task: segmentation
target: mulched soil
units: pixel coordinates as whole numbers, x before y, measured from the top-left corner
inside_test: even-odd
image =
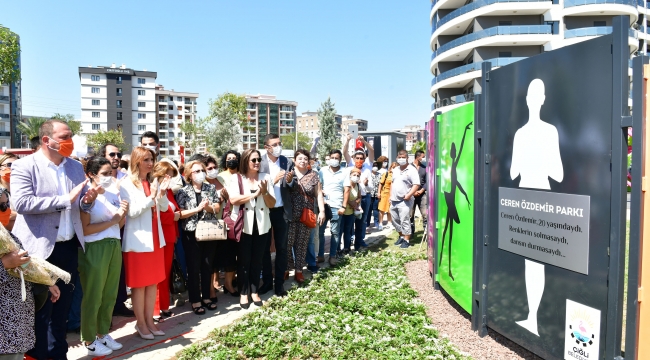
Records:
[[[517,359],[536,360],[541,358],[526,350],[492,330],[488,330],[488,336],[481,338],[471,330],[471,322],[470,315],[459,306],[443,291],[434,291],[433,286],[426,260],[419,260],[406,264],[407,275],[412,288],[418,292],[419,298],[425,305],[427,309],[427,314],[431,319],[434,327],[438,330],[440,335],[449,339],[459,350],[475,359]]]

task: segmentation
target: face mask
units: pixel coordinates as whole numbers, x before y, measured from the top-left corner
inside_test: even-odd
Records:
[[[378,170],[378,168],[377,167],[373,167],[372,170],[373,172],[377,172]]]
[[[154,152],[155,154],[156,152],[156,146],[150,145],[143,145],[143,147]]]
[[[210,179],[215,179],[218,175],[218,171],[217,169],[207,170],[207,178]]]
[[[206,177],[206,174],[202,172],[198,174],[193,174],[193,181],[198,184],[199,184],[203,183]]]
[[[332,159],[331,158],[329,166],[330,164],[330,166],[335,168],[339,167],[340,163],[340,161],[338,160]]]
[[[9,183],[10,181],[10,176],[11,170],[12,169],[8,168],[4,170],[3,171],[1,177],[4,182]]]
[[[353,176],[350,178],[352,182],[356,184],[357,183],[359,182],[359,177],[357,176]]]
[[[113,180],[112,176],[99,176],[99,184],[100,184],[102,188],[106,189],[112,185],[113,184]]]
[[[11,211],[8,207],[5,211],[0,211],[0,222],[4,227],[8,226],[10,221]]]
[[[226,167],[229,169],[236,169],[238,166],[238,160],[236,159],[232,159],[234,160],[227,160],[226,163]]]
[[[388,164],[388,162],[383,162],[383,168],[387,168]]]
[[[400,166],[404,166],[403,165],[407,164],[407,160],[403,158],[399,158],[398,157],[397,162]]]
[[[282,150],[282,146],[280,145],[272,147],[272,155],[275,157],[279,157],[281,154]]]
[[[364,163],[364,160],[354,160],[355,166],[356,168],[361,169]]]
[[[51,141],[59,144],[59,149],[54,149],[48,146],[49,149],[56,151],[61,155],[64,157],[69,157],[72,153],[74,149],[74,144],[72,139],[63,140],[59,142],[56,141],[52,139],[49,140]]]

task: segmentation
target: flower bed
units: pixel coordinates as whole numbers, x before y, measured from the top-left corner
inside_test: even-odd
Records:
[[[445,339],[439,339],[426,314],[424,306],[416,299],[417,293],[410,287],[403,264],[415,259],[416,255],[395,251],[385,250],[348,258],[337,268],[329,269],[317,274],[307,286],[293,289],[286,298],[273,298],[262,308],[245,316],[241,321],[222,329],[216,329],[207,340],[191,346],[178,354],[178,359],[231,358],[330,358],[381,359],[413,358],[452,359],[463,358],[455,348]]]

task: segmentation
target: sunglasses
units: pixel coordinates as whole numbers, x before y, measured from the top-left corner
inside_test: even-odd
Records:
[[[192,174],[198,174],[202,172],[205,173],[206,171],[202,169],[194,171],[192,171]]]
[[[1,166],[2,166],[6,167],[11,168],[13,162],[9,162],[11,163],[7,163],[0,165]]]
[[[261,158],[254,158],[249,160],[252,162],[255,163],[261,163]]]
[[[118,152],[112,152],[108,154],[110,158],[117,157],[119,159],[123,158],[122,157],[122,153]]]

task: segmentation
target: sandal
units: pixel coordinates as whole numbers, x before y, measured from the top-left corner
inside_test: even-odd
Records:
[[[161,310],[160,313],[161,317],[163,317],[167,318],[173,316],[173,312],[170,310],[164,311],[166,310]]]
[[[193,312],[197,315],[204,315],[206,312],[204,307],[203,306],[200,306],[196,307],[192,307]]]
[[[161,316],[159,317],[153,317],[154,323],[162,323],[166,320]]]
[[[213,311],[217,309],[217,303],[212,301],[207,303],[205,301],[202,306],[211,311]]]

